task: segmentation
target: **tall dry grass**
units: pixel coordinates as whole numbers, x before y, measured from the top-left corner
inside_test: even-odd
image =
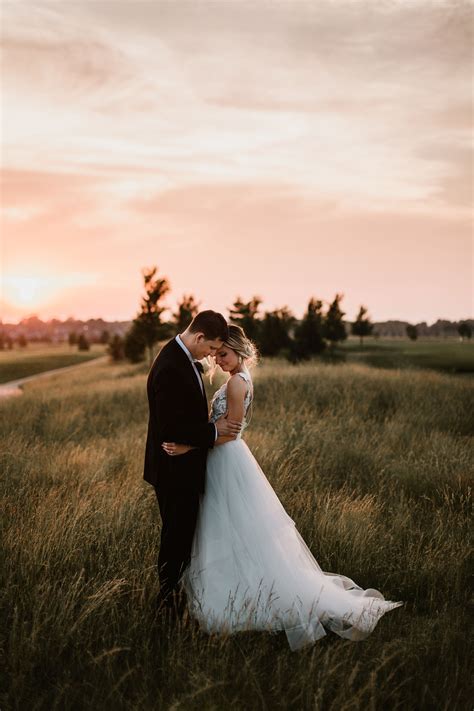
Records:
[[[473,423],[473,381],[430,372],[382,371],[359,365],[288,365],[276,362],[262,366],[256,373],[254,415],[245,439],[324,570],[344,573],[364,587],[378,587],[388,599],[407,601],[405,606],[385,615],[366,642],[350,643],[330,634],[312,647],[292,654],[283,634],[247,633],[228,638],[202,636],[192,624],[153,621],[153,603],[157,588],[156,564],[160,525],[157,505],[152,489],[141,480],[147,413],[143,368],[100,365],[29,386],[22,398],[1,402],[2,608],[2,709],[295,709],[348,710],[365,709],[470,709],[468,681],[468,565]]]

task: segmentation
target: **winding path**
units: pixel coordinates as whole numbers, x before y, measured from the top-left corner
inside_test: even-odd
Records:
[[[0,398],[22,395],[23,391],[23,385],[28,382],[60,373],[88,366],[99,363],[108,361],[109,357],[107,356],[100,356],[82,363],[58,368],[38,373],[19,379],[0,384]]]

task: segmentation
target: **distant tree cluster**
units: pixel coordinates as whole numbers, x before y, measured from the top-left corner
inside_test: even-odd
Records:
[[[149,363],[152,363],[156,343],[184,331],[198,312],[200,305],[191,294],[185,294],[177,306],[177,310],[172,315],[172,321],[163,321],[163,313],[166,309],[162,302],[171,288],[167,278],[158,276],[158,267],[154,267],[142,269],[144,284],[144,292],[139,311],[123,340],[115,338],[109,345],[108,352],[113,360],[119,360],[124,357],[134,364],[144,360],[147,354]]]
[[[199,309],[200,303],[196,302],[193,295],[184,295],[177,306],[177,311],[173,313],[171,326],[175,335],[184,331],[198,313]]]
[[[458,332],[460,337],[462,341],[467,340],[465,339],[470,340],[472,336],[472,329],[469,323],[465,322],[461,322],[458,327]]]
[[[343,293],[336,293],[333,301],[325,305],[321,299],[311,298],[302,319],[297,319],[286,305],[273,310],[260,311],[262,299],[256,295],[246,302],[239,295],[229,309],[229,321],[241,326],[256,345],[262,356],[282,356],[293,362],[305,360],[327,351],[333,355],[337,345],[347,339],[348,332],[359,338],[361,348],[366,337],[395,336],[416,340],[420,336],[457,336],[463,341],[471,340],[474,320],[454,322],[439,320],[430,327],[424,322],[416,325],[401,321],[390,321],[372,324],[366,306],[361,305],[355,321],[351,323],[344,320],[345,313],[341,308]],[[64,322],[54,319],[46,323],[34,316],[22,320],[18,326],[0,323],[0,350],[27,347],[29,340],[68,340],[70,346],[83,351],[89,350],[91,342],[104,345],[112,361],[128,360],[137,363],[147,359],[151,365],[157,343],[185,330],[201,306],[192,294],[184,294],[168,321],[162,317],[167,308],[163,302],[171,287],[167,278],[158,275],[158,267],[142,269],[144,291],[139,310],[132,322],[115,322],[109,325],[102,319],[90,319],[86,323],[70,318]]]
[[[90,350],[90,344],[87,338],[84,334],[80,334],[77,341],[78,349],[80,351],[86,351]]]
[[[347,339],[348,333],[344,319],[345,313],[341,308],[343,293],[337,293],[325,310],[323,301],[313,297],[309,300],[306,311],[301,320],[297,319],[287,306],[261,312],[262,299],[256,295],[246,302],[239,295],[229,309],[229,322],[239,325],[254,342],[262,356],[283,356],[292,362],[306,360],[327,350],[332,355],[337,345]],[[113,360],[120,360],[125,357],[132,362],[141,362],[147,353],[151,365],[155,343],[184,331],[198,311],[200,305],[191,294],[184,294],[169,322],[163,321],[163,314],[166,309],[162,302],[170,289],[169,281],[164,277],[159,277],[157,267],[142,270],[144,281],[144,293],[139,311],[124,339],[117,336],[108,341],[108,352]],[[361,305],[356,318],[350,328],[352,335],[359,337],[362,348],[365,338],[372,335],[377,336],[366,306]],[[468,322],[459,323],[458,332],[462,339],[471,338],[472,332]],[[414,341],[418,336],[417,326],[405,323],[405,335]]]
[[[337,344],[348,337],[343,318],[345,314],[341,309],[342,294],[337,294],[324,313],[322,301],[311,297],[302,320],[298,320],[286,306],[260,313],[261,297],[255,296],[246,303],[239,296],[229,309],[229,318],[232,323],[240,325],[254,342],[262,356],[283,356],[295,363],[321,353],[327,348],[332,352]],[[143,270],[145,295],[142,299],[141,308],[122,344],[115,338],[109,346],[109,352],[113,360],[119,360],[123,355],[132,362],[143,361],[147,352],[150,364],[153,356],[153,349],[156,343],[184,330],[198,311],[199,304],[192,295],[187,294],[183,296],[169,322],[164,322],[162,316],[165,309],[162,302],[170,288],[168,280],[157,276],[157,267]],[[366,308],[361,308],[355,331],[362,339],[372,331]]]
[[[0,350],[20,348],[20,336],[24,336],[28,345],[35,342],[48,343],[70,343],[72,347],[77,347],[78,338],[81,333],[85,336],[90,344],[102,344],[108,347],[116,334],[123,339],[132,326],[132,321],[106,321],[101,318],[82,320],[70,317],[63,321],[55,318],[44,321],[34,315],[22,319],[19,323],[8,323],[0,321]],[[374,338],[385,337],[407,338],[407,326],[415,325],[418,338],[457,338],[465,342],[471,341],[474,328],[474,319],[467,319],[460,321],[451,321],[440,319],[430,325],[425,322],[410,324],[405,321],[392,320],[373,323],[373,330],[369,335]],[[166,321],[171,334],[181,332],[189,322],[199,306],[192,295],[183,295],[181,302],[177,306],[177,311]],[[254,314],[259,318],[258,309],[262,301],[257,304],[251,299],[248,313],[243,327],[254,337],[252,331]],[[364,331],[360,336],[349,320],[344,326],[354,335],[365,339]],[[364,315],[355,321],[364,321]]]
[[[411,324],[404,321],[389,320],[384,322],[374,323],[374,329],[380,337],[395,337],[402,338],[407,336],[407,326],[415,326],[417,331],[417,337],[454,338],[469,339],[468,333],[474,329],[474,320],[470,319],[461,321],[450,321],[443,319],[439,319],[429,326],[426,322],[420,322],[416,324]],[[463,336],[463,333],[467,334]]]
[[[135,323],[130,320],[108,322],[101,318],[89,319],[84,321],[70,317],[63,321],[55,318],[43,322],[37,315],[31,315],[14,324],[0,321],[0,351],[27,347],[33,342],[52,343],[69,342],[71,348],[77,348],[81,333],[90,345],[103,344],[113,360],[124,359],[125,336],[129,340],[128,351],[138,360],[144,359],[148,346],[137,327],[131,336],[127,336]],[[252,339],[260,342],[263,352],[289,352],[294,360],[301,359],[303,353],[309,348],[316,351],[338,341],[330,341],[332,311],[324,330],[321,323],[319,329],[320,335],[316,341],[322,337],[325,345],[305,344],[309,332],[314,333],[313,321],[322,318],[326,323],[328,314],[322,314],[322,305],[316,309],[317,299],[313,298],[304,317],[304,324],[293,316],[287,307],[260,313],[261,299],[254,296],[248,303],[238,298],[229,310],[231,319],[235,316]],[[353,335],[359,337],[362,347],[365,337],[430,338],[457,338],[466,343],[471,340],[474,327],[474,318],[456,322],[440,319],[430,325],[424,322],[414,324],[393,320],[371,323],[365,306],[361,306],[355,322],[343,322],[345,329]],[[169,319],[163,320],[164,306],[160,303],[161,313],[151,316],[152,321],[159,316],[160,341],[184,330],[200,306],[192,294],[184,294],[175,311]],[[141,316],[140,321],[150,320],[150,316]]]
[[[108,346],[107,351],[110,356],[112,361],[122,361],[125,357],[124,344],[124,340],[119,334],[115,334],[109,342]]]
[[[6,333],[2,331],[0,333],[0,351],[7,350],[12,350],[16,344],[20,349],[25,349],[28,345],[28,340],[24,333],[20,333],[15,339]]]
[[[69,346],[73,347],[77,347],[78,351],[86,351],[90,350],[91,343],[85,332],[78,333],[75,331],[71,331],[68,335],[68,340]]]
[[[467,322],[460,322],[457,326],[456,331],[459,336],[461,341],[470,340],[472,336],[472,330],[471,325]],[[419,326],[411,324],[406,324],[406,334],[410,340],[416,341],[420,334],[419,330]]]
[[[130,327],[130,321],[116,321],[108,322],[101,318],[82,320],[70,317],[65,320],[54,318],[44,321],[33,315],[22,319],[18,324],[7,323],[0,321],[0,350],[2,350],[2,338],[3,340],[3,349],[8,347],[8,339],[12,339],[12,347],[25,347],[20,345],[20,337],[23,336],[27,340],[27,344],[34,343],[69,343],[72,347],[77,345],[79,334],[83,333],[90,344],[106,344],[111,335],[115,333],[123,336]]]
[[[343,295],[338,293],[323,314],[323,301],[311,297],[303,318],[299,321],[286,306],[259,314],[259,307],[262,302],[260,297],[254,296],[248,303],[238,297],[229,310],[230,321],[242,327],[255,343],[262,356],[284,356],[292,362],[305,360],[321,353],[328,347],[332,351],[336,344],[347,338],[347,331],[343,320],[344,314],[340,306]]]
[[[372,334],[373,330],[373,325],[367,315],[367,309],[363,306],[361,306],[358,314],[355,321],[352,325],[352,334],[360,337],[360,345],[363,346],[363,338]]]
[[[156,267],[142,269],[142,273],[144,280],[144,294],[142,298],[140,309],[125,337],[124,344],[124,353],[127,359],[133,362],[139,362],[144,359],[146,351],[151,365],[153,357],[153,347],[159,341],[168,338],[171,334],[170,325],[162,320],[162,315],[165,309],[161,302],[171,288],[167,279],[158,277]]]
[[[3,332],[0,332],[0,351],[7,350],[12,350],[13,348],[13,339],[7,334]]]

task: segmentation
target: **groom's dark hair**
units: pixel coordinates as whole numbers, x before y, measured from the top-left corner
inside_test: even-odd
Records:
[[[205,310],[196,315],[189,326],[189,331],[193,333],[203,333],[207,340],[214,340],[219,339],[226,341],[229,336],[228,326],[224,317],[219,313],[212,310]]]

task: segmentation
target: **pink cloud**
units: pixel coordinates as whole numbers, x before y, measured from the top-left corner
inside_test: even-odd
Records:
[[[52,274],[98,274],[98,283],[62,285],[53,308],[76,306],[77,315],[132,315],[139,299],[141,266],[156,263],[173,282],[173,299],[190,290],[207,305],[225,309],[239,292],[244,298],[260,292],[269,308],[286,303],[300,314],[311,294],[329,300],[338,289],[344,291],[349,314],[366,302],[376,318],[466,317],[472,308],[471,225],[472,158],[469,147],[471,120],[470,10],[465,3],[399,2],[278,3],[268,12],[268,3],[145,3],[75,2],[71,4],[26,2],[5,4],[4,55],[3,207],[4,271],[11,272],[24,268]]]

